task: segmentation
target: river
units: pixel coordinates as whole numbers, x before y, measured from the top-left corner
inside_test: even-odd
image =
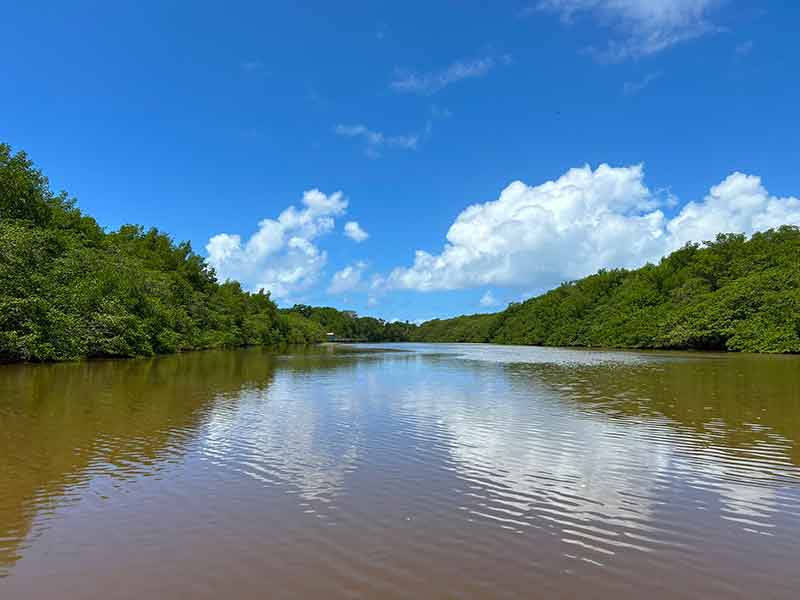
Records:
[[[0,366],[0,595],[1,599],[276,598],[756,598],[800,598],[800,357],[686,353],[649,353],[471,345],[394,344],[390,345],[332,345],[280,353],[259,349],[200,352],[142,360]]]

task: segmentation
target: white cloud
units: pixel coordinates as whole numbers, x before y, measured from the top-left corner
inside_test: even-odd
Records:
[[[497,306],[498,302],[490,290],[484,293],[479,302],[482,307],[490,307]]]
[[[674,249],[689,241],[700,241],[710,239],[718,232],[740,232],[749,234],[786,224],[800,225],[800,197],[771,197],[761,182],[760,177],[735,172],[719,184],[711,188],[709,193],[701,202],[688,202],[677,216],[668,222],[666,228],[670,242],[670,249]]]
[[[366,268],[367,264],[361,260],[352,265],[349,265],[334,274],[327,291],[331,294],[341,294],[345,292],[353,290],[361,286],[363,272]]]
[[[334,128],[334,132],[338,135],[346,137],[357,138],[362,138],[366,144],[366,148],[365,153],[371,158],[380,158],[383,148],[398,148],[408,150],[416,150],[420,139],[419,134],[387,136],[383,132],[371,130],[362,124],[350,125],[339,124]]]
[[[431,105],[430,114],[423,127],[416,132],[403,135],[387,135],[380,131],[372,130],[362,124],[350,125],[339,124],[334,127],[334,133],[340,136],[352,138],[361,138],[365,143],[365,154],[370,158],[376,159],[381,157],[384,149],[391,148],[397,148],[405,150],[417,150],[421,142],[432,136],[434,121],[451,118],[452,112],[448,109],[435,105]]]
[[[506,64],[512,61],[510,55],[503,55],[499,60],[492,56],[488,56],[470,60],[459,60],[439,71],[424,73],[403,69],[395,69],[394,77],[390,83],[390,87],[396,92],[421,94],[425,95],[435,93],[452,84],[465,79],[484,77],[501,62]]]
[[[534,9],[559,14],[564,22],[569,22],[584,13],[592,14],[602,26],[610,28],[614,33],[606,48],[588,50],[602,61],[617,61],[651,55],[676,45],[721,30],[709,21],[709,15],[725,0],[540,0]]]
[[[259,222],[257,231],[244,243],[240,235],[223,233],[211,237],[206,246],[209,264],[214,268],[221,280],[231,279],[240,281],[247,289],[257,290],[262,288],[269,291],[278,299],[285,299],[314,285],[327,261],[327,254],[313,243],[314,239],[333,230],[336,216],[342,215],[346,210],[348,203],[340,191],[329,195],[314,189],[305,192],[302,199],[303,208],[289,207],[280,213],[277,219],[265,219]]]
[[[800,199],[769,196],[758,177],[735,172],[714,188],[702,201],[689,203],[672,219],[667,219],[660,208],[671,203],[671,198],[662,198],[645,187],[643,166],[613,167],[603,164],[593,171],[589,166],[572,169],[556,180],[531,187],[517,180],[504,189],[497,200],[468,207],[457,218],[447,233],[447,243],[438,255],[417,249],[413,266],[394,268],[384,284],[388,289],[446,290],[495,285],[542,289],[591,274],[601,268],[618,267],[636,268],[648,261],[655,261],[687,242],[712,239],[718,232],[752,232],[785,224],[800,224]]]
[[[661,72],[653,72],[655,73],[650,73],[638,81],[625,82],[623,86],[623,93],[626,95],[635,95],[642,91],[652,83],[661,77],[663,73]]]
[[[358,222],[354,221],[350,221],[345,224],[344,228],[344,232],[347,237],[358,243],[365,241],[369,236],[369,235],[366,231],[362,229]]]

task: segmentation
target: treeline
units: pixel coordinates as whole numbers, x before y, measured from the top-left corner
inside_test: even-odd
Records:
[[[282,314],[267,293],[246,293],[237,282],[218,283],[214,272],[188,243],[177,244],[160,231],[130,225],[108,234],[90,217],[83,215],[66,193],[53,194],[46,179],[23,152],[13,154],[10,146],[0,143],[0,361],[47,361],[94,357],[130,357],[205,348],[316,342],[325,338],[320,325],[297,314]]]
[[[390,322],[371,317],[359,317],[354,311],[341,311],[331,307],[314,307],[297,303],[292,308],[280,311],[288,316],[295,315],[300,316],[319,325],[326,333],[334,333],[336,337],[369,342],[400,342],[409,341],[415,326],[407,322]]]
[[[410,337],[415,341],[453,341],[535,345],[669,349],[694,349],[784,353],[800,353],[800,229],[791,225],[747,236],[738,234],[721,234],[713,241],[689,244],[661,260],[657,266],[649,264],[637,270],[604,270],[578,281],[566,283],[551,291],[521,303],[513,303],[505,311],[490,315],[475,315],[425,322]]]
[[[435,319],[423,323],[412,331],[409,337],[410,341],[421,342],[462,342],[479,343],[491,341],[496,325],[503,313],[494,313],[492,314],[482,314],[466,315],[448,319]]]
[[[689,244],[658,262],[635,270],[604,270],[493,314],[479,314],[426,322],[419,327],[407,322],[389,322],[332,308],[298,305],[280,311],[267,293],[247,293],[235,282],[220,283],[207,263],[186,243],[177,244],[159,230],[127,225],[107,233],[90,217],[83,215],[67,193],[53,194],[46,179],[23,152],[13,154],[9,145],[0,144],[0,361],[47,361],[94,357],[129,357],[205,348],[314,343],[325,340],[329,331],[338,337],[373,342],[487,342],[530,345],[717,350],[800,353],[800,228],[787,226],[753,235],[721,234],[713,241]]]

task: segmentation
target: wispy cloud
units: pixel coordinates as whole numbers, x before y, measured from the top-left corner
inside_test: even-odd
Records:
[[[390,88],[399,93],[410,93],[424,95],[433,94],[452,84],[466,79],[479,78],[486,76],[490,71],[500,64],[510,64],[511,56],[507,54],[497,58],[492,55],[474,59],[456,61],[442,70],[421,73],[413,70],[399,68],[395,69],[394,76],[390,83]]]
[[[334,132],[338,135],[353,138],[360,138],[364,140],[366,144],[365,152],[368,157],[373,158],[378,158],[382,155],[382,151],[387,148],[395,148],[407,150],[416,150],[420,139],[419,134],[397,135],[387,135],[380,131],[372,130],[362,124],[349,125],[339,124],[334,128]]]
[[[629,59],[634,59],[658,53],[679,44],[722,30],[710,21],[710,14],[726,0],[542,0],[520,13],[523,17],[540,11],[558,14],[564,23],[569,24],[582,14],[591,15],[601,26],[611,31],[611,36],[605,47],[587,47],[584,51],[602,62],[617,62]]]
[[[663,73],[659,71],[647,74],[641,79],[637,81],[633,81],[625,82],[623,86],[623,93],[629,96],[638,94],[655,81],[662,77]]]
[[[369,158],[376,159],[381,157],[385,149],[417,150],[422,143],[432,135],[435,121],[452,118],[452,112],[447,108],[434,104],[429,107],[429,113],[422,127],[416,131],[402,135],[388,135],[381,131],[373,130],[362,124],[339,124],[334,127],[334,133],[342,137],[359,138],[365,143],[365,153]]]

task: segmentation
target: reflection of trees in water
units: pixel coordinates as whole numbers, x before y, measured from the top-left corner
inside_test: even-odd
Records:
[[[612,418],[636,417],[641,419],[666,417],[674,427],[695,433],[705,446],[711,443],[732,451],[744,451],[768,445],[777,449],[782,446],[775,458],[800,466],[800,361],[797,357],[744,355],[699,355],[681,360],[662,360],[642,365],[610,365],[602,368],[566,367],[555,365],[514,365],[507,367],[514,375],[535,377],[584,410],[600,412]]]
[[[456,359],[444,349],[436,354],[372,353],[359,348],[326,348],[292,352],[292,357],[256,350],[194,353],[140,361],[113,361],[0,368],[0,574],[14,563],[38,513],[43,526],[45,511],[73,497],[98,473],[122,478],[155,471],[196,448],[217,464],[295,493],[316,512],[345,489],[347,475],[363,461],[368,402],[377,401],[414,426],[438,448],[446,448],[453,470],[484,492],[486,514],[513,524],[532,515],[553,523],[567,515],[571,521],[593,527],[599,520],[647,520],[672,480],[679,479],[714,493],[730,514],[751,525],[777,504],[774,495],[783,478],[791,477],[795,486],[800,462],[800,360],[790,357],[707,356],[626,360],[604,364],[526,364]],[[400,388],[375,367],[377,361],[407,379]],[[471,350],[492,357],[492,347]]]
[[[738,519],[747,527],[768,528],[783,485],[796,486],[800,477],[796,449],[800,434],[799,361],[767,357],[698,357],[676,360],[656,357],[652,362],[609,363],[605,365],[555,364],[499,364],[488,361],[469,360],[470,370],[441,356],[428,359],[442,368],[442,376],[419,382],[405,393],[406,409],[419,412],[423,428],[438,422],[447,432],[430,434],[449,438],[454,467],[464,478],[483,487],[495,517],[516,524],[531,510],[548,519],[546,510],[556,506],[554,515],[589,521],[605,518],[646,517],[669,487],[679,482],[692,488],[697,498],[709,495],[721,501],[725,518]]]
[[[793,489],[800,481],[800,364],[796,357],[739,355],[717,356],[700,355],[683,360],[662,360],[649,365],[617,365],[604,368],[583,368],[571,369],[542,365],[535,368],[535,375],[582,411],[601,413],[613,420],[642,423],[652,430],[651,443],[669,442],[671,449],[670,468],[699,489],[714,492],[726,508],[727,517],[748,526],[762,527],[778,509],[778,495],[782,489]],[[650,427],[656,423],[667,427]]]
[[[730,449],[744,449],[765,443],[772,444],[779,438],[785,443],[785,453],[794,465],[800,466],[800,357],[735,354],[611,352],[546,348],[499,346],[499,353],[484,345],[462,345],[466,350],[448,344],[473,364],[489,368],[498,362],[511,378],[529,385],[534,381],[544,384],[583,410],[602,413],[609,417],[668,418],[673,425],[701,434]],[[429,360],[452,360],[446,355],[430,355]],[[514,361],[516,349],[517,360],[531,354],[529,362]],[[503,360],[495,360],[495,355],[501,355]]]
[[[30,534],[34,519],[78,496],[94,475],[108,475],[121,479],[158,471],[168,462],[177,462],[188,452],[189,443],[207,434],[220,441],[222,415],[238,414],[243,418],[253,417],[251,431],[260,429],[255,440],[269,440],[284,458],[285,470],[302,490],[324,490],[326,478],[334,477],[340,463],[352,463],[354,449],[329,447],[312,469],[302,463],[319,444],[319,428],[331,426],[324,410],[348,410],[349,398],[339,397],[328,407],[320,403],[321,416],[315,418],[311,406],[301,404],[295,415],[298,386],[306,374],[318,375],[329,370],[362,368],[382,355],[356,349],[292,348],[290,356],[261,349],[195,352],[143,360],[114,360],[44,365],[9,365],[0,367],[0,577],[19,557],[21,544]],[[274,408],[257,415],[246,415],[253,399],[274,399]],[[281,423],[263,418],[279,409],[290,413]],[[277,372],[292,373],[291,378],[283,377],[273,397],[271,391]],[[234,436],[243,432],[228,430]]]
[[[21,365],[0,367],[0,548],[0,573],[19,558],[19,545],[27,536],[38,512],[55,508],[96,474],[106,474],[121,478],[158,470],[165,459],[179,460],[215,398],[248,389],[264,389],[270,385],[274,372],[274,358],[260,350],[191,353],[149,360],[84,362],[50,365]]]

